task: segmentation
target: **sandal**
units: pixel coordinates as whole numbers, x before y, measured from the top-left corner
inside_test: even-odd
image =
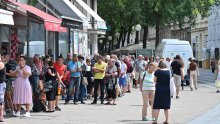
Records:
[[[170,124],[167,122],[163,122],[163,124]]]

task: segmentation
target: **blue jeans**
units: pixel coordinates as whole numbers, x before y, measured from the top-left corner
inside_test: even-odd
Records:
[[[71,97],[71,93],[74,87],[75,87],[74,98],[74,102],[78,102],[79,87],[80,85],[80,77],[71,77],[69,87],[67,93],[67,99],[64,101],[69,102]]]
[[[80,93],[79,98],[82,103],[84,99],[87,95],[87,87],[81,83],[80,84]]]
[[[39,90],[38,89],[39,75],[32,75],[30,78],[30,82],[31,82],[34,96],[39,97],[41,95]]]

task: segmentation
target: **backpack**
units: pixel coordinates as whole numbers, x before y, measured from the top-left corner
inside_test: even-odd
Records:
[[[41,111],[45,112],[46,110],[46,105],[43,103],[44,102],[40,100],[42,99],[34,99],[33,102],[33,109],[32,107],[33,112],[41,112]]]

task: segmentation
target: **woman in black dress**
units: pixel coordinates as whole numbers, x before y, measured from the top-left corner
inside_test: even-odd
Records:
[[[161,60],[159,63],[158,68],[159,68],[155,73],[155,79],[156,85],[155,96],[153,108],[155,112],[155,122],[153,123],[157,123],[157,121],[159,114],[160,109],[164,109],[164,111],[166,119],[164,123],[164,124],[168,124],[168,122],[169,110],[171,105],[170,88],[170,79],[171,75],[170,70],[166,68],[166,64],[165,61]]]

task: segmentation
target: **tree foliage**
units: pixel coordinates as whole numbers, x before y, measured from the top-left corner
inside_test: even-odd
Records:
[[[181,29],[186,24],[194,25],[196,21],[197,16],[200,14],[203,18],[209,16],[209,10],[214,6],[220,4],[220,0],[98,0],[98,12],[107,22],[107,24],[111,26],[115,31],[119,31],[121,35],[119,43],[124,40],[123,38],[135,24],[140,24],[145,27],[156,27],[156,47],[159,43],[159,32],[161,28],[166,28],[166,26],[175,25],[179,26]],[[146,40],[146,34],[145,37]],[[148,28],[143,28],[146,29]]]

